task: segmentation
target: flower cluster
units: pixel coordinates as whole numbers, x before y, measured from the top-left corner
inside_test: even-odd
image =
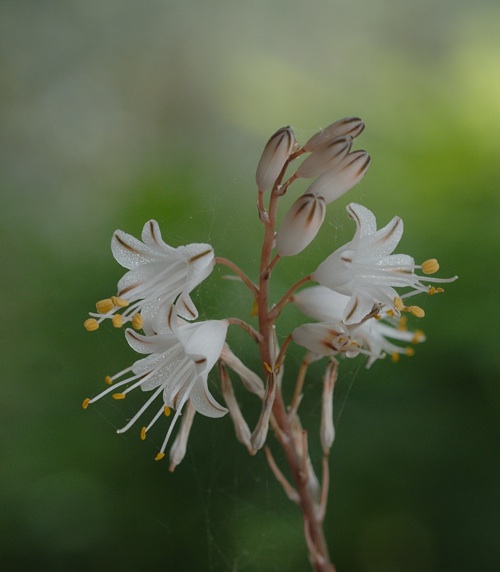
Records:
[[[230,413],[238,438],[253,454],[264,445],[272,414],[276,435],[284,435],[299,406],[305,368],[299,373],[292,402],[285,417],[281,387],[289,381],[282,379],[287,348],[292,341],[306,349],[305,365],[324,356],[329,358],[323,383],[322,442],[324,451],[328,451],[333,439],[332,401],[334,382],[337,375],[336,356],[352,358],[365,354],[367,367],[388,354],[396,361],[400,355],[414,355],[414,345],[426,340],[421,330],[407,330],[407,317],[424,317],[423,308],[406,304],[408,298],[421,293],[434,294],[443,291],[442,287],[433,285],[456,280],[431,277],[440,267],[434,258],[417,265],[410,255],[394,253],[403,234],[403,221],[397,216],[379,230],[373,212],[358,204],[350,203],[346,211],[357,226],[352,240],[336,249],[314,271],[298,280],[275,304],[269,306],[269,284],[272,272],[281,258],[299,254],[313,241],[326,217],[328,205],[344,194],[363,178],[370,164],[370,156],[363,150],[352,150],[355,140],[365,128],[361,118],[351,117],[336,122],[317,133],[301,146],[290,127],[281,128],[268,140],[258,164],[256,176],[259,214],[264,230],[259,279],[255,284],[231,261],[215,257],[213,248],[207,244],[191,244],[174,248],[163,241],[158,223],[152,219],[144,225],[141,241],[119,230],[114,233],[111,244],[113,256],[127,271],[118,283],[116,295],[100,300],[84,324],[87,331],[95,331],[108,318],[116,329],[129,323],[124,335],[131,349],[144,356],[123,371],[104,379],[110,386],[95,397],[84,399],[83,408],[109,394],[118,401],[137,388],[150,393],[149,397],[119,433],[126,431],[150,410],[154,411],[140,431],[142,440],[159,418],[176,410],[156,459],[162,459],[177,419],[182,416],[178,433],[170,451],[171,470],[182,460],[195,412],[215,419]],[[249,288],[254,298],[254,316],[258,317],[257,328],[235,316],[219,320],[196,321],[199,314],[189,294],[211,274],[215,264],[226,265]],[[225,344],[227,329],[232,324],[242,327],[258,345],[262,366],[261,374],[251,371]],[[262,401],[261,414],[254,430],[250,431],[233,392],[230,371],[240,378],[244,387]],[[282,333],[284,340],[280,349],[276,334],[276,323],[284,307],[291,302],[315,322],[302,324],[289,333]],[[278,202],[298,179],[315,179],[284,214],[278,226]],[[215,399],[209,388],[209,372],[217,365],[224,406]],[[306,451],[300,429],[293,429],[291,441],[302,456]],[[312,487],[318,482],[308,461],[304,466]],[[291,498],[295,498],[275,467],[269,462]],[[308,281],[315,281],[319,285],[300,288]],[[267,209],[263,199],[269,191]],[[288,170],[299,158],[298,167]],[[296,418],[292,427],[301,427]]]

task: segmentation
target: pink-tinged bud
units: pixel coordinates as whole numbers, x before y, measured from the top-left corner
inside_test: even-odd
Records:
[[[359,150],[348,154],[334,167],[321,175],[306,191],[308,194],[321,195],[325,200],[326,204],[329,204],[340,197],[358,183],[364,176],[369,166],[371,159],[369,155],[363,150]]]
[[[348,136],[346,137],[340,137],[321,146],[316,149],[304,160],[295,173],[296,177],[301,178],[311,178],[319,176],[339,163],[347,154],[350,150],[352,145],[352,138]]]
[[[276,237],[276,243],[277,251],[280,256],[292,256],[304,250],[316,236],[324,220],[326,212],[326,204],[323,196],[307,193],[297,199],[285,216],[281,224]]]
[[[256,176],[256,181],[259,192],[263,192],[274,185],[286,162],[296,147],[296,139],[291,127],[287,126],[280,129],[270,138],[265,147],[257,167]]]
[[[170,450],[170,462],[169,471],[173,472],[183,459],[186,453],[187,443],[194,417],[196,411],[190,400],[188,400],[184,409],[182,417],[179,431]]]
[[[335,435],[335,431],[333,419],[333,400],[334,388],[337,377],[338,362],[336,360],[332,360],[327,367],[323,380],[322,406],[321,413],[320,438],[324,453],[327,455],[334,441]]]
[[[354,117],[347,117],[334,123],[317,133],[307,141],[303,148],[305,151],[310,152],[338,137],[349,136],[353,138],[357,137],[364,129],[364,123],[360,118]]]

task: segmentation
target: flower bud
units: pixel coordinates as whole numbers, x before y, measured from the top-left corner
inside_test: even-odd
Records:
[[[339,137],[346,136],[353,138],[357,137],[364,129],[364,123],[360,118],[354,117],[347,117],[334,123],[317,133],[307,141],[303,148],[306,152],[310,152],[330,141]]]
[[[265,147],[258,164],[256,174],[256,181],[259,192],[263,192],[274,185],[275,182],[289,157],[293,152],[296,146],[296,141],[292,128],[288,126],[280,129],[270,138]]]
[[[346,137],[340,137],[321,146],[316,149],[304,160],[295,173],[296,177],[305,178],[311,178],[319,176],[339,163],[347,154],[350,150],[352,145],[352,138],[348,136]]]
[[[291,256],[297,254],[307,247],[317,234],[324,220],[326,212],[326,204],[323,197],[315,194],[307,193],[297,199],[285,216],[281,224],[276,237],[276,243],[277,251],[280,256]]]
[[[369,155],[363,150],[359,150],[348,154],[338,164],[321,175],[306,191],[307,194],[313,194],[322,196],[327,204],[331,203],[357,184],[363,177],[367,170],[371,160]]]

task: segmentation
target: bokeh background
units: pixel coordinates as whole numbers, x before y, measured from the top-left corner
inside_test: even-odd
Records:
[[[438,257],[442,276],[460,275],[444,294],[419,301],[428,314],[420,324],[429,338],[411,359],[378,362],[368,372],[361,361],[343,362],[336,395],[337,438],[332,455],[331,503],[325,526],[338,572],[499,571],[499,467],[498,282],[500,110],[500,6],[497,0],[333,0],[250,2],[219,0],[65,0],[3,0],[0,4],[0,127],[2,300],[0,432],[0,560],[6,570],[247,571],[308,571],[300,517],[268,470],[262,454],[251,459],[235,440],[230,420],[195,419],[187,458],[172,476],[164,463],[153,462],[166,425],[142,443],[135,428],[122,436],[114,433],[142,402],[143,395],[131,395],[125,403],[105,399],[83,412],[80,401],[102,390],[102,377],[127,367],[134,358],[121,333],[106,326],[91,335],[81,325],[95,301],[112,294],[122,271],[111,255],[108,242],[116,227],[138,235],[146,219],[157,218],[169,243],[208,242],[255,277],[261,229],[255,213],[254,169],[264,143],[277,128],[291,123],[300,141],[340,117],[359,114],[368,125],[358,143],[372,154],[372,167],[361,184],[331,206],[318,240],[296,259],[286,260],[276,272],[276,296],[353,234],[344,206],[353,200],[373,209],[382,225],[397,213],[407,225],[400,249],[420,260]],[[204,317],[249,316],[251,301],[241,285],[220,279],[227,272],[216,270],[194,297]],[[316,444],[321,367],[312,370],[305,388],[303,420]],[[254,348],[243,336],[231,333],[232,347],[251,364],[256,364]],[[239,391],[244,411],[255,420],[256,403]],[[284,316],[285,328],[300,318],[291,308]],[[301,355],[293,350],[289,370],[291,375]]]

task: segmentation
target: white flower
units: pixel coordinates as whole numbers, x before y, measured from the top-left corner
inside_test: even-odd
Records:
[[[339,293],[350,297],[343,318],[346,324],[360,323],[373,310],[374,306],[388,308],[398,316],[403,305],[400,300],[418,292],[433,293],[436,289],[431,289],[420,280],[423,279],[427,282],[449,282],[458,278],[442,279],[423,277],[415,274],[414,270],[420,268],[425,273],[432,274],[440,267],[435,259],[428,260],[421,265],[417,265],[411,256],[403,254],[391,254],[399,243],[403,232],[403,221],[398,217],[394,217],[388,225],[377,231],[376,220],[372,212],[363,206],[352,203],[347,208],[350,217],[355,220],[357,227],[354,237],[350,242],[338,249],[323,262],[311,276],[317,282]],[[400,297],[395,288],[411,288],[411,290]],[[415,315],[423,315],[423,310],[412,305]]]
[[[380,315],[368,319],[358,324],[348,325],[342,324],[342,318],[349,303],[349,297],[340,294],[322,286],[314,286],[305,289],[295,294],[292,300],[305,315],[321,321],[317,324],[308,324],[301,326],[298,333],[293,334],[296,342],[310,350],[321,355],[335,355],[342,352],[346,353],[347,357],[353,357],[359,353],[368,355],[367,369],[378,359],[383,358],[387,354],[392,356],[393,361],[397,361],[400,354],[413,355],[414,351],[412,347],[407,346],[403,347],[391,342],[393,340],[415,344],[425,341],[425,335],[419,330],[413,331],[406,331],[406,318],[402,317],[398,320],[387,315],[382,320]]]
[[[129,392],[138,387],[145,391],[153,391],[152,395],[127,424],[117,432],[122,433],[129,429],[161,394],[162,404],[148,425],[141,429],[141,438],[145,438],[147,432],[163,413],[168,415],[171,408],[177,410],[157,458],[162,458],[169,438],[176,421],[188,399],[199,414],[216,418],[225,415],[227,409],[219,404],[211,394],[208,388],[208,374],[221,354],[227,332],[228,322],[224,320],[213,320],[189,324],[184,322],[179,325],[172,306],[170,313],[168,327],[163,328],[160,333],[152,335],[142,335],[130,329],[126,329],[126,338],[129,344],[134,350],[148,356],[135,362],[132,366],[113,376],[105,378],[108,383],[113,385],[92,399],[86,399],[83,403],[84,408],[113,391],[113,399],[123,399]],[[115,389],[126,386],[125,390],[117,393]]]
[[[139,312],[147,305],[158,307],[163,303],[176,303],[176,309],[180,316],[188,320],[197,319],[198,313],[188,294],[211,273],[214,265],[214,251],[209,244],[191,244],[174,248],[163,242],[157,221],[151,220],[144,225],[142,233],[142,242],[130,235],[119,230],[114,233],[111,246],[114,257],[123,266],[130,270],[118,281],[118,295],[97,302],[97,313],[90,313],[91,318],[84,323],[87,330],[95,330],[104,319],[111,318],[115,327],[119,327],[123,324],[129,322],[137,329],[143,327]],[[126,308],[122,313],[118,313],[122,308]]]

